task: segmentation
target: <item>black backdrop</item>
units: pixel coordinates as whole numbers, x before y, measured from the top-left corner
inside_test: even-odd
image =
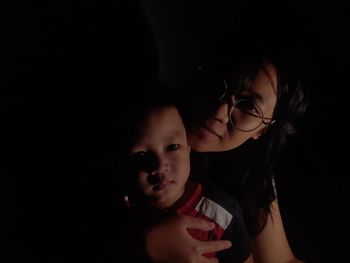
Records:
[[[310,94],[311,103],[298,137],[294,138],[280,164],[280,175],[277,180],[281,210],[289,240],[295,253],[308,262],[341,262],[346,253],[347,207],[347,121],[346,78],[349,50],[347,18],[345,4],[336,2],[300,1],[224,1],[217,3],[198,1],[155,1],[140,1],[139,5],[110,2],[102,4],[97,1],[51,1],[45,2],[17,1],[12,6],[1,4],[1,115],[2,145],[1,186],[5,208],[3,213],[6,247],[6,262],[16,262],[20,259],[48,262],[63,262],[83,259],[85,254],[94,262],[98,255],[87,241],[89,225],[98,222],[100,201],[110,198],[104,188],[111,180],[103,174],[109,169],[104,160],[118,143],[118,129],[123,127],[118,121],[118,114],[122,114],[122,104],[130,100],[136,86],[142,87],[156,77],[171,84],[180,84],[188,78],[191,71],[208,48],[223,36],[240,30],[261,39],[265,38],[275,44],[293,48],[305,57],[305,62],[301,65]]]

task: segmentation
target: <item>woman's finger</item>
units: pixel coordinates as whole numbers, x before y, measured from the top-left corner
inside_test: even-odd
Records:
[[[196,250],[202,254],[214,252],[216,252],[230,248],[232,245],[230,241],[226,240],[217,240],[213,241],[199,241],[198,246],[197,244]]]
[[[214,257],[209,257],[211,258],[207,257],[204,257],[203,263],[219,263],[219,262],[218,258]]]
[[[182,218],[185,222],[184,225],[185,223],[186,228],[199,230],[206,231],[212,230],[215,226],[215,224],[211,222],[209,222],[203,219],[194,217],[188,216],[183,215]]]

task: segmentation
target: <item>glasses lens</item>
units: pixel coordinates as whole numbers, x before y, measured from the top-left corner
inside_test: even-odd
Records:
[[[246,132],[254,130],[260,126],[262,122],[263,118],[263,114],[261,109],[252,102],[251,100],[247,99],[239,99],[233,104],[231,109],[230,112],[230,120],[233,126],[237,129],[242,131],[246,131]]]
[[[227,87],[225,81],[220,75],[214,74],[212,72],[201,70],[199,70],[198,73],[195,78],[194,83],[194,88],[196,92],[197,95],[201,97],[201,99],[204,99],[206,103],[214,104],[218,102],[222,99],[223,99],[226,94],[227,90]]]

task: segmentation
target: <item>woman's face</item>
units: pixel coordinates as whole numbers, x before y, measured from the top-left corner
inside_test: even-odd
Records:
[[[238,98],[232,96],[229,101],[219,106],[213,116],[205,121],[205,124],[201,127],[191,129],[188,133],[190,144],[195,151],[202,152],[218,152],[230,150],[239,146],[251,138],[254,139],[258,139],[260,135],[266,127],[266,124],[262,123],[259,127],[251,131],[243,131],[236,129],[230,120],[230,112],[231,106]],[[277,99],[277,75],[275,67],[269,63],[265,63],[263,68],[258,73],[256,77],[252,82],[249,88],[242,92],[239,97],[249,98],[261,111],[264,117],[263,121],[268,124],[271,120]]]

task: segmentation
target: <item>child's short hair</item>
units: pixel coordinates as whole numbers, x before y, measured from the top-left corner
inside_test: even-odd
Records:
[[[130,146],[137,138],[140,127],[139,127],[146,118],[150,113],[162,108],[167,107],[172,107],[179,108],[180,102],[179,95],[179,91],[174,88],[169,87],[162,83],[158,83],[148,89],[144,89],[135,96],[129,103],[126,108],[126,111],[122,114],[124,115],[123,119],[124,121],[123,126],[123,138],[124,150],[130,147]]]

